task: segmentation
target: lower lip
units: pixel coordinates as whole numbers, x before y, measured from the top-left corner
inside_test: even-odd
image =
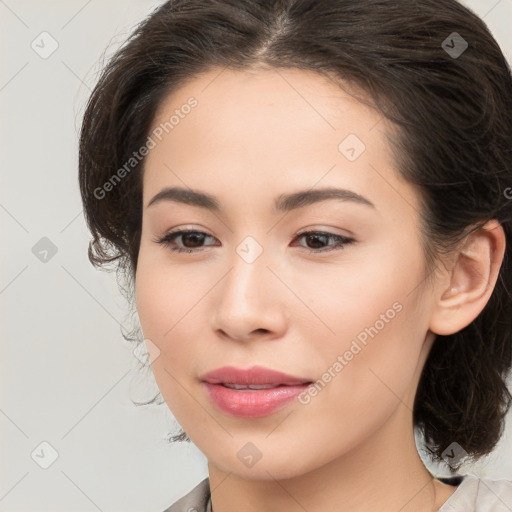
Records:
[[[238,417],[251,418],[258,418],[267,416],[277,411],[289,403],[307,388],[310,384],[283,386],[273,388],[257,390],[237,390],[229,388],[219,384],[214,384],[203,382],[205,386],[210,398],[219,409],[224,412]]]

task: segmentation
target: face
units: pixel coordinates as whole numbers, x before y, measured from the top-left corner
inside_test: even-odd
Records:
[[[248,72],[215,70],[195,78],[165,99],[151,127],[152,146],[146,158],[143,180],[143,226],[136,278],[136,302],[144,336],[159,352],[152,365],[160,391],[180,425],[213,465],[249,478],[290,477],[313,470],[365,444],[407,404],[411,406],[424,358],[432,300],[424,285],[425,269],[419,229],[419,195],[398,175],[386,134],[387,122],[377,113],[317,74],[297,70]],[[201,375],[226,365],[245,369],[257,365],[283,372],[314,383],[275,410],[247,417],[221,409],[211,398]],[[218,206],[191,204],[176,195],[151,202],[162,189],[176,187],[213,196]],[[396,436],[412,430],[411,421],[394,422]],[[321,200],[313,194],[326,188],[346,191]],[[241,455],[249,451],[261,458],[253,467],[244,464]],[[302,201],[285,200],[288,195],[307,192]],[[167,244],[157,242],[172,232]],[[175,234],[184,229],[194,234]]]

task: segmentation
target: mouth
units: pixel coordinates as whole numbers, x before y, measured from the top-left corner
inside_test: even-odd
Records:
[[[239,368],[231,366],[226,366],[216,369],[200,377],[207,396],[220,412],[233,416],[249,419],[261,418],[273,414],[290,404],[300,396],[313,381],[307,378],[299,377],[261,366],[253,366],[249,368]]]
[[[254,366],[246,369],[230,366],[226,366],[209,372],[200,377],[201,381],[211,384],[216,384],[233,389],[241,390],[245,389],[256,390],[275,388],[283,386],[301,386],[313,383],[310,379],[298,377],[265,367],[261,366]]]
[[[302,382],[295,384],[284,384],[280,383],[270,384],[264,384],[260,385],[254,384],[249,384],[223,383],[209,383],[212,384],[216,384],[231,389],[245,391],[254,391],[268,389],[273,389],[282,387],[297,386],[307,386],[313,382],[309,381],[307,382]]]
[[[273,414],[291,404],[302,394],[311,383],[311,381],[294,384],[273,383],[267,384],[210,383],[203,380],[203,385],[207,396],[219,411],[231,416],[248,419],[262,418]]]

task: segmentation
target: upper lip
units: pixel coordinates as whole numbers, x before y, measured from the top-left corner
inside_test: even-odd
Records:
[[[252,384],[259,385],[266,385],[270,384],[279,385],[293,385],[311,383],[309,379],[297,377],[264,367],[260,366],[254,366],[247,369],[232,367],[234,366],[225,366],[209,372],[201,376],[200,379],[206,382],[214,384],[233,384],[248,385]]]

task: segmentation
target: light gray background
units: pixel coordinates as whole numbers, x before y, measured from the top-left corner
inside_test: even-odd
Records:
[[[138,23],[162,0],[0,0],[0,30],[2,57],[0,72],[0,207],[2,272],[0,276],[1,332],[0,424],[2,440],[0,467],[0,511],[162,511],[207,475],[206,458],[191,444],[168,445],[164,437],[178,426],[165,404],[141,409],[131,404],[130,397],[150,396],[155,384],[150,375],[145,385],[136,369],[136,359],[121,334],[120,324],[129,326],[126,305],[116,286],[115,275],[96,271],[86,258],[89,235],[84,222],[77,180],[77,135],[86,99],[97,78],[102,52],[108,47],[107,58]],[[512,0],[475,0],[464,2],[485,20],[512,63]],[[512,479],[512,422],[509,415],[506,433],[495,452],[471,471],[482,476]],[[45,60],[30,45],[45,30],[58,44],[57,50]],[[46,236],[58,250],[45,264],[33,252],[33,247]],[[39,465],[50,461],[51,449],[41,443],[48,442],[59,456],[46,470]],[[45,48],[49,50],[51,41],[46,38]]]

